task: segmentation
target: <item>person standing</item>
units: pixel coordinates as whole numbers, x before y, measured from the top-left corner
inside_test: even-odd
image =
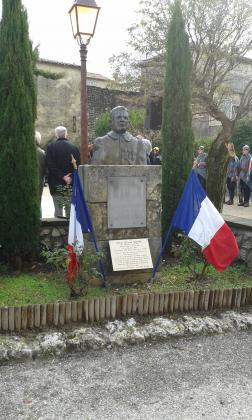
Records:
[[[236,155],[234,146],[233,142],[228,144],[229,157],[227,169],[227,187],[229,195],[229,200],[224,203],[228,205],[233,205],[235,190],[238,177],[238,172],[239,160],[237,156]]]
[[[161,158],[160,151],[158,147],[154,147],[150,156],[150,159],[151,165],[161,165]]]
[[[151,140],[146,139],[140,134],[135,137],[140,141],[142,141],[146,150],[147,160],[147,164],[149,165],[151,164],[150,159],[150,154],[152,150],[152,145],[150,141]]]
[[[207,153],[204,152],[204,146],[199,146],[197,153],[199,153],[198,154],[194,161],[193,168],[194,169],[203,188],[206,189],[207,167],[206,169],[207,159]]]
[[[45,152],[40,146],[41,140],[41,136],[40,132],[36,131],[35,132],[35,140],[37,155],[38,166],[39,180],[39,185],[40,213],[40,214],[42,218],[41,199],[42,197],[44,184],[46,172],[46,156]]]
[[[243,193],[243,198],[241,202],[237,205],[240,206],[249,207],[250,193],[250,189],[248,184],[249,182],[249,170],[250,166],[251,156],[249,153],[250,149],[248,145],[244,145],[242,149],[242,155],[239,162],[239,175],[240,189]]]
[[[63,195],[62,191],[63,187],[70,186],[72,185],[72,174],[74,169],[72,163],[72,154],[77,163],[77,167],[80,163],[80,154],[79,149],[68,140],[67,135],[67,128],[60,126],[55,128],[56,141],[48,145],[46,155],[46,162],[48,173],[48,183],[51,195],[53,199],[55,211],[54,212],[54,217],[63,217],[63,210],[62,201]],[[70,210],[66,209],[67,217]]]

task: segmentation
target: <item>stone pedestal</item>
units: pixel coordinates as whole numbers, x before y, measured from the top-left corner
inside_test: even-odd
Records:
[[[86,165],[84,166],[79,166],[79,173],[84,189],[85,196],[90,212],[99,248],[105,255],[105,265],[107,277],[110,284],[125,284],[141,282],[149,281],[151,269],[145,269],[141,270],[113,272],[109,246],[109,240],[148,238],[153,264],[154,264],[161,247],[161,166],[154,166],[148,165],[144,166],[118,165]],[[127,206],[117,206],[114,196],[118,196],[122,193],[122,200]]]

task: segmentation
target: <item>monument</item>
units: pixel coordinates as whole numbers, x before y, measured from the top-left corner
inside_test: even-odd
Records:
[[[94,143],[92,160],[90,165],[79,166],[79,171],[84,187],[85,195],[92,218],[99,247],[104,254],[105,266],[109,283],[127,283],[146,282],[150,278],[151,268],[160,250],[161,244],[161,166],[147,165],[147,155],[145,146],[143,141],[136,138],[127,131],[129,121],[127,108],[119,106],[111,110],[111,124],[112,130],[104,136],[96,139]]]

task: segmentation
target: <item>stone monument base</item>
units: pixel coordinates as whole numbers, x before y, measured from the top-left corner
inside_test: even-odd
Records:
[[[161,248],[161,166],[141,165],[84,165],[79,167],[79,172],[82,183],[84,187],[84,192],[91,216],[99,249],[104,254],[104,261],[107,278],[109,284],[124,284],[145,283],[149,281],[152,270],[148,268],[144,268],[136,270],[113,271],[109,243],[110,240],[121,240],[147,238],[149,244],[153,266]],[[89,248],[93,249],[89,235],[85,235],[86,243]],[[97,285],[99,281],[92,282]]]

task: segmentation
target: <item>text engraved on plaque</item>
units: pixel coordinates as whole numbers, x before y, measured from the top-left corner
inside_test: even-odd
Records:
[[[112,261],[113,271],[117,271],[134,270],[140,269],[153,268],[153,265],[149,245],[148,238],[143,238],[141,239],[117,240],[110,240],[109,243]]]

